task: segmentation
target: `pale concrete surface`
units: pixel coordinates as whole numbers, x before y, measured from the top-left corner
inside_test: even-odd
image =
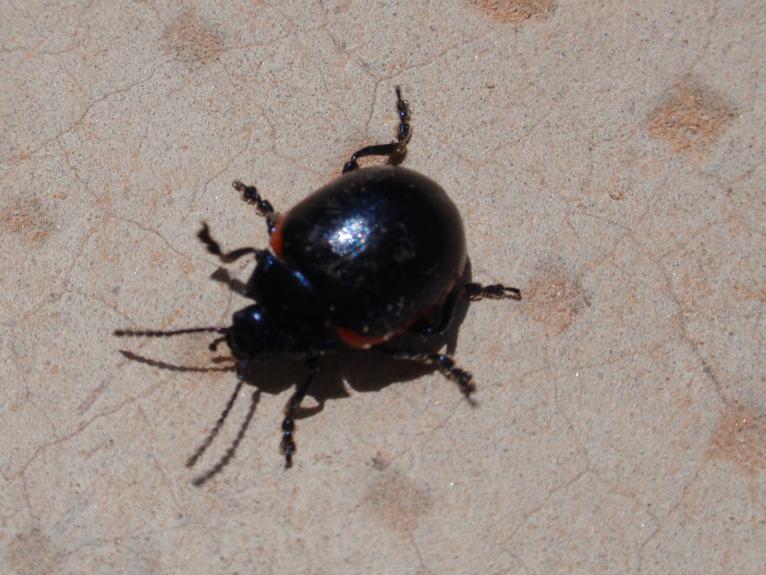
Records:
[[[766,6],[762,1],[562,2],[531,0],[415,3],[357,2],[24,2],[0,1],[0,175],[2,416],[0,570],[3,574],[156,573],[523,573],[766,574],[766,254],[765,113]],[[462,326],[456,357],[477,376],[479,406],[472,410],[450,384],[434,373],[388,373],[358,357],[353,369],[333,360],[316,395],[329,398],[321,413],[298,421],[296,466],[285,473],[277,447],[281,410],[300,369],[265,370],[261,401],[236,458],[217,479],[197,489],[184,462],[215,422],[235,382],[229,373],[175,373],[125,360],[121,347],[175,364],[206,365],[208,337],[118,341],[109,334],[115,327],[176,327],[224,323],[243,302],[209,277],[217,266],[194,238],[203,219],[227,246],[266,245],[264,225],[229,187],[235,177],[253,183],[282,210],[331,178],[356,146],[391,139],[395,125],[393,87],[398,83],[412,104],[414,135],[405,164],[440,181],[464,214],[475,278],[520,286],[524,301],[475,303]],[[249,408],[246,394],[199,467],[210,466],[224,452]],[[328,372],[346,376],[348,397],[328,382]],[[233,269],[243,279],[252,266],[244,261]]]

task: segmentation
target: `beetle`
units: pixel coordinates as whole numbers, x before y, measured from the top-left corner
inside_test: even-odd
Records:
[[[115,330],[117,336],[166,336],[205,331],[216,332],[221,336],[210,345],[211,350],[225,341],[237,366],[238,384],[217,424],[187,464],[193,465],[218,432],[244,382],[246,373],[251,364],[281,358],[304,359],[307,373],[286,404],[280,446],[287,468],[291,467],[295,450],[295,412],[316,380],[322,356],[345,349],[376,350],[396,358],[431,365],[454,382],[468,400],[475,389],[470,373],[456,366],[448,354],[396,344],[414,333],[421,342],[442,334],[449,328],[455,307],[461,299],[521,299],[521,290],[501,284],[483,285],[466,280],[467,253],[463,225],[458,209],[439,185],[422,174],[395,164],[359,167],[359,159],[369,156],[400,157],[405,153],[411,135],[409,106],[396,86],[398,133],[391,143],[368,146],[357,150],[343,167],[341,175],[280,215],[255,187],[235,180],[232,187],[265,219],[271,249],[246,247],[226,252],[212,236],[205,222],[197,235],[208,251],[226,265],[246,256],[254,256],[256,267],[245,285],[225,275],[226,284],[255,302],[233,314],[231,326],[160,331]],[[218,465],[195,481],[199,485],[216,473],[230,460],[244,430]]]

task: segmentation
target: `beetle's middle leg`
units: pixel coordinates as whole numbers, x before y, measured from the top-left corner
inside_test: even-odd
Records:
[[[423,318],[414,324],[410,329],[414,333],[423,338],[428,338],[441,335],[445,333],[451,324],[457,304],[464,292],[462,287],[456,287],[449,293],[444,302],[434,313]]]

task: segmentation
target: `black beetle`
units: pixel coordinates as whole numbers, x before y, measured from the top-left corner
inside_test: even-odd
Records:
[[[455,305],[462,298],[521,299],[520,290],[499,284],[485,286],[464,280],[467,261],[464,232],[459,212],[440,186],[422,174],[394,165],[359,168],[358,159],[367,156],[403,156],[410,137],[409,108],[396,87],[399,132],[392,143],[365,147],[355,152],[343,168],[343,174],[296,205],[281,217],[254,187],[235,181],[233,185],[267,222],[271,251],[247,247],[224,253],[204,222],[198,236],[209,252],[227,264],[252,253],[258,263],[246,285],[224,276],[231,287],[257,303],[236,312],[229,328],[195,328],[167,331],[116,330],[117,336],[165,336],[205,331],[222,334],[211,346],[212,351],[221,340],[226,342],[235,360],[239,381],[230,401],[209,436],[187,463],[193,465],[219,430],[244,382],[245,373],[252,362],[284,357],[305,359],[308,375],[297,388],[286,405],[282,429],[281,450],[289,469],[296,448],[294,440],[294,415],[317,376],[321,356],[341,349],[374,349],[398,358],[431,365],[456,382],[467,399],[475,389],[469,373],[457,367],[449,355],[395,345],[407,334],[416,334],[424,340],[443,333],[449,327]],[[245,426],[218,465],[194,482],[199,485],[211,477],[231,459]],[[253,416],[254,403],[247,420]]]

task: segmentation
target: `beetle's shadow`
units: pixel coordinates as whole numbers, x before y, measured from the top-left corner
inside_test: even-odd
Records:
[[[347,350],[322,357],[317,382],[308,390],[308,395],[316,399],[318,407],[300,409],[299,418],[321,410],[326,400],[350,396],[349,389],[359,392],[378,391],[392,384],[412,381],[436,370],[434,366],[397,358],[374,348],[370,350]],[[304,360],[282,360],[267,362],[254,362],[245,375],[245,382],[266,394],[279,395],[301,383],[308,376]],[[434,352],[444,349],[452,356],[456,351],[460,328],[466,316],[470,303],[468,298],[461,298],[454,307],[449,325],[444,333],[427,339],[407,333],[386,344],[392,349],[403,349]],[[182,366],[144,356],[125,350],[121,350],[122,355],[133,361],[167,370],[185,372],[235,371],[235,366],[219,357],[209,366]],[[472,279],[470,259],[460,280],[465,283]],[[232,283],[231,277],[221,274],[220,270],[212,275],[215,280]]]
[[[348,350],[322,357],[317,382],[308,390],[308,395],[316,400],[317,405],[313,407],[304,407],[299,410],[297,418],[308,417],[322,410],[326,400],[347,397],[353,392],[375,392],[391,385],[413,381],[437,370],[433,366],[395,358],[374,348],[370,350]],[[305,362],[300,360],[282,360],[266,363],[255,363],[246,376],[247,382],[267,394],[279,395],[294,387],[306,378]],[[406,334],[391,342],[391,348],[414,349],[421,351],[437,351],[445,349],[448,354],[454,355],[457,348],[460,328],[467,314],[470,303],[468,298],[461,298],[455,306],[452,319],[447,329],[443,334],[425,340],[413,334]],[[471,281],[471,268],[469,260],[462,278],[463,283]],[[448,381],[449,391],[459,393],[457,386]],[[471,366],[462,366],[466,371],[471,371]]]
[[[323,357],[317,380],[307,393],[316,400],[316,405],[303,407],[295,413],[297,419],[308,417],[322,411],[327,399],[336,399],[350,396],[349,389],[358,392],[378,391],[392,384],[410,382],[436,370],[433,366],[395,358],[379,350],[349,350]],[[219,473],[230,461],[255,411],[261,392],[274,395],[280,395],[292,390],[308,376],[305,360],[282,360],[270,362],[254,362],[245,375],[245,383],[255,388],[250,410],[235,439],[216,465],[195,479],[193,485],[200,486]],[[461,298],[453,309],[451,323],[443,334],[425,340],[419,336],[407,334],[389,342],[386,347],[422,351],[438,351],[445,348],[450,355],[456,351],[460,327],[466,316],[469,305],[469,298]],[[121,350],[122,355],[130,360],[163,369],[182,372],[195,372],[236,371],[235,365],[225,358],[213,358],[210,366],[181,366],[143,356],[126,350]],[[226,407],[206,438],[186,464],[190,468],[212,443],[232,407],[237,392],[230,396]],[[471,279],[470,261],[466,266],[462,281],[467,282]],[[458,393],[457,386],[448,383],[450,393]],[[223,377],[232,377],[232,386],[237,377],[231,373]]]
[[[327,400],[333,400],[348,397],[357,392],[361,393],[378,391],[390,385],[413,381],[434,370],[430,367],[396,360],[375,350],[345,352],[322,358],[320,370],[316,381],[308,391],[307,395],[315,400],[317,404],[310,406],[311,401],[306,401],[296,412],[296,419],[306,418],[321,412]],[[266,394],[282,396],[286,404],[297,385],[307,377],[305,362],[284,360],[265,364],[256,364],[246,374],[246,382]]]

